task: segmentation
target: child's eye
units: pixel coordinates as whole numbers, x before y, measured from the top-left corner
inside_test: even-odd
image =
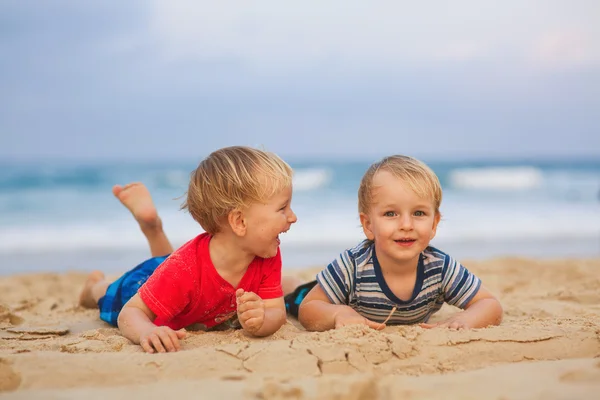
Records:
[[[425,212],[421,211],[415,211],[414,215],[417,216],[424,216],[426,215]]]
[[[387,217],[392,217],[396,216],[396,213],[393,211],[388,211],[384,213],[384,216]]]

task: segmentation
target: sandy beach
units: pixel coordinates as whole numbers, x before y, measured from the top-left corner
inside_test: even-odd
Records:
[[[544,261],[515,258],[499,258],[484,261],[464,262],[500,299],[506,312],[502,326],[472,331],[426,330],[413,326],[388,327],[380,332],[357,326],[321,333],[306,332],[294,321],[289,321],[279,332],[266,339],[248,338],[242,331],[190,332],[183,342],[183,352],[150,356],[121,336],[118,331],[99,320],[97,311],[84,309],[77,305],[77,296],[86,274],[82,272],[13,275],[0,278],[0,399],[102,399],[159,398],[189,396],[204,398],[291,399],[393,399],[397,398],[492,399],[594,399],[600,390],[600,260],[558,260]],[[296,273],[303,279],[311,279],[317,269],[304,269]],[[456,310],[446,306],[433,319],[438,321]]]

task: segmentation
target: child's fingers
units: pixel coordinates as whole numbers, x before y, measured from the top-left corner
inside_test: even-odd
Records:
[[[263,320],[264,319],[254,317],[249,319],[245,322],[245,324],[246,328],[250,330],[258,330],[262,326]]]
[[[145,338],[140,341],[140,344],[144,351],[148,353],[153,353],[155,352],[153,347],[152,346],[149,342],[148,338]]]
[[[239,304],[240,304],[252,301],[257,301],[262,300],[256,293],[252,292],[245,292],[244,294],[237,298],[238,305]]]
[[[180,350],[180,346],[179,339],[177,331],[174,331],[171,329],[168,330],[168,335],[173,347],[173,350],[169,350],[169,348],[166,349],[169,351],[178,351]]]
[[[366,318],[365,319],[366,325],[371,328],[376,330],[380,330],[386,327],[385,323],[381,323],[375,322]]]
[[[247,297],[247,292],[240,293],[238,292],[240,291],[236,292],[236,303],[238,306],[246,301]]]
[[[438,327],[440,325],[437,323],[432,324],[430,323],[423,323],[419,324],[419,326],[425,329],[430,329]]]
[[[244,289],[240,288],[238,290],[237,288],[235,295],[236,293],[236,298],[238,298],[238,299],[245,293]]]
[[[249,301],[239,304],[237,309],[240,314],[249,310],[259,309],[263,308],[263,305],[262,300],[256,300],[252,301]]]
[[[175,331],[175,333],[179,339],[182,339],[186,337],[187,333],[187,332],[183,327],[182,329]]]
[[[174,343],[173,344],[173,339],[178,342],[178,340],[174,332],[170,329],[166,329],[158,332],[157,334],[163,346],[167,352],[172,352],[176,351],[176,347]]]
[[[264,315],[264,312],[260,309],[252,309],[244,312],[240,314],[240,319],[241,317],[242,321],[247,321],[252,318],[259,318]]]
[[[457,330],[464,329],[466,328],[464,324],[460,322],[456,321],[448,325],[449,330],[450,329]]]
[[[157,352],[162,353],[166,352],[166,351],[158,335],[154,333],[149,336],[149,341],[155,350]]]
[[[252,292],[245,292],[243,295],[238,298],[237,299],[237,304],[239,305],[250,302],[253,302],[257,301],[262,302],[262,300],[259,296]]]
[[[435,324],[434,324],[436,328],[445,328],[455,330],[461,329],[465,326],[460,322],[456,321],[452,322],[442,322]]]

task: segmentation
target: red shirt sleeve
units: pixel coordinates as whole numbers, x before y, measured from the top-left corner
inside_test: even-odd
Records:
[[[144,285],[139,289],[139,293],[142,300],[157,317],[157,319],[168,321],[180,314],[191,301],[193,281],[190,269],[190,264],[186,263],[180,257],[176,251],[162,263],[148,279]]]
[[[270,299],[282,297],[283,293],[281,285],[281,276],[282,264],[280,250],[278,249],[276,256],[269,258],[263,260],[262,276],[260,286],[257,295],[263,299]]]

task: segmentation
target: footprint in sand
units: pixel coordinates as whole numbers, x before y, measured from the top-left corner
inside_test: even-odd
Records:
[[[600,362],[597,362],[594,369],[584,368],[586,369],[580,369],[569,371],[565,373],[560,376],[560,381],[567,382],[573,382],[571,383],[580,382],[596,383],[600,382]]]
[[[21,383],[21,376],[13,370],[8,360],[0,358],[0,392],[12,391],[17,389]]]

